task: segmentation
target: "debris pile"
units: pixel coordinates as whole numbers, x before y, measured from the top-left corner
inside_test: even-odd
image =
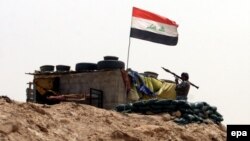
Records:
[[[161,100],[155,99],[151,99],[149,100],[145,100],[134,102],[136,103],[122,104],[118,105],[115,109],[119,112],[132,112],[146,114],[151,114],[168,113],[176,116],[176,118],[174,121],[177,123],[182,124],[195,123],[193,122],[200,123],[206,122],[209,120],[213,121],[214,123],[219,124],[223,119],[222,115],[218,112],[216,107],[215,106],[211,106],[207,103],[205,102],[201,102],[191,103],[186,101],[178,100],[171,100],[159,99]],[[176,113],[180,113],[178,114],[176,115]]]

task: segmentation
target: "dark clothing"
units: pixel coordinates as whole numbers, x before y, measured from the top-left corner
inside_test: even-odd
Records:
[[[187,96],[190,88],[190,86],[189,82],[185,81],[183,81],[179,84],[177,84],[175,89],[176,91],[177,100],[187,100]]]

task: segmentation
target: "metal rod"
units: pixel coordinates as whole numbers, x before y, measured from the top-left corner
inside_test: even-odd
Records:
[[[126,69],[128,69],[129,64],[129,60],[130,50],[130,45],[131,41],[129,36],[129,43],[128,47],[127,60],[127,65]]]
[[[129,34],[129,42],[128,47],[127,60],[127,65],[126,69],[128,69],[129,65],[129,60],[130,50],[131,38]],[[131,20],[130,27],[130,34],[131,32],[132,23],[133,11],[133,6],[132,8]]]

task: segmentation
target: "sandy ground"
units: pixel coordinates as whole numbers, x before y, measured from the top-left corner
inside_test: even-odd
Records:
[[[118,113],[114,111],[101,109],[86,105],[71,103],[63,103],[51,106],[28,103],[22,103],[14,101],[1,97],[0,98],[0,141],[47,141],[105,141],[115,140],[118,141],[156,141],[160,140],[169,141],[226,141],[226,129],[224,125],[219,125],[211,123],[179,125],[172,121],[175,117],[168,114],[154,115],[148,115],[130,114]]]

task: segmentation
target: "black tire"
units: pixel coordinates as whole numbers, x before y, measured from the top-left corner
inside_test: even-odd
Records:
[[[70,66],[64,65],[56,65],[56,71],[61,72],[65,72],[70,71]]]
[[[84,71],[97,70],[97,64],[93,63],[77,63],[75,67],[75,70],[78,71]]]
[[[40,71],[43,72],[54,71],[54,66],[52,65],[44,65],[40,67]]]
[[[104,60],[118,60],[119,58],[115,56],[104,56]]]
[[[112,60],[106,60],[102,61],[99,61],[97,65],[98,69],[98,70],[105,69],[124,69],[125,67],[125,66],[124,62],[120,61]]]
[[[153,72],[149,71],[145,71],[144,73],[146,77],[152,77],[157,79],[158,75],[158,73]]]

